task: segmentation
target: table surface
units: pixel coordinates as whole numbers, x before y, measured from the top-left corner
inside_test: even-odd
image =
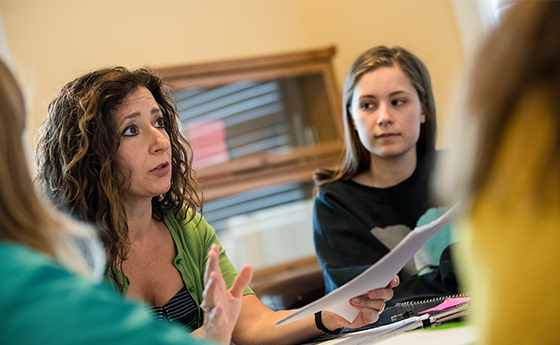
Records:
[[[417,345],[436,345],[440,344],[451,345],[467,345],[474,344],[477,339],[477,334],[475,326],[469,325],[463,325],[463,326],[439,329],[421,329],[403,333],[378,342],[374,341],[371,344],[379,345],[408,345],[412,344]]]

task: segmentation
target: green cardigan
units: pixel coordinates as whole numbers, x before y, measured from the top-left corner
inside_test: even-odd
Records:
[[[177,249],[178,253],[174,261],[175,266],[180,273],[187,289],[196,303],[199,309],[198,313],[199,317],[198,323],[198,327],[202,326],[203,314],[199,307],[202,301],[202,295],[204,288],[204,275],[208,254],[214,242],[220,247],[220,267],[225,281],[228,288],[233,284],[234,280],[237,275],[237,271],[229,260],[216,235],[214,230],[198,212],[195,216],[194,219],[188,222],[185,220],[178,221],[171,210],[164,215],[164,221],[171,234]],[[130,280],[124,275],[124,289],[123,294],[126,295]],[[242,295],[253,294],[253,291],[247,286]],[[112,278],[110,280],[117,292],[118,290],[116,283]],[[192,210],[188,209],[187,219],[190,218]],[[119,275],[123,274],[119,271]]]

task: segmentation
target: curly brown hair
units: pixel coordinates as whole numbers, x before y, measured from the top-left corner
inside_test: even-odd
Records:
[[[172,150],[172,165],[171,188],[166,194],[152,198],[153,217],[161,220],[165,211],[173,210],[177,219],[186,220],[189,208],[193,210],[187,222],[193,219],[197,210],[202,211],[202,194],[192,167],[192,148],[180,132],[180,120],[169,88],[163,82],[162,78],[145,69],[129,70],[123,67],[111,67],[97,70],[77,78],[65,85],[48,107],[48,117],[40,127],[35,159],[37,171],[37,181],[53,205],[79,219],[95,226],[105,246],[108,257],[108,270],[117,278],[117,269],[122,270],[122,261],[126,260],[130,247],[126,213],[118,195],[122,187],[117,181],[124,181],[116,163],[116,156],[120,143],[120,136],[117,132],[114,114],[123,100],[140,87],[146,87],[152,94],[161,109],[165,128],[169,136]],[[122,282],[117,279],[118,288],[122,290]]]

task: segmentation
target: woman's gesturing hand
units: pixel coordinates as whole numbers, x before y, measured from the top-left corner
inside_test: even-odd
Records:
[[[230,344],[232,333],[238,318],[242,304],[243,291],[251,280],[253,271],[251,265],[246,265],[239,273],[230,289],[228,290],[219,265],[219,247],[215,243],[209,252],[207,264],[204,276],[205,286],[201,308],[204,313],[204,322],[203,327],[204,337],[225,344]]]

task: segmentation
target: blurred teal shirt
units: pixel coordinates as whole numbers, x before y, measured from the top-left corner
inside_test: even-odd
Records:
[[[156,322],[148,308],[142,305],[119,298],[106,284],[98,284],[70,272],[63,268],[52,258],[23,245],[0,240],[0,344],[5,345],[51,345],[97,345],[102,344],[107,345],[148,344],[152,345],[183,344],[191,345],[208,343],[193,339],[178,327]]]

